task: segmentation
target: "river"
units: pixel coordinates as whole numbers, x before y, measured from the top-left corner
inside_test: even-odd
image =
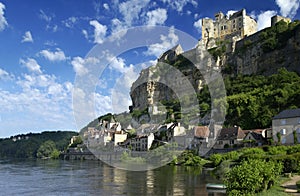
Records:
[[[53,160],[0,160],[0,195],[92,195],[156,195],[224,195],[220,193],[208,193],[205,187],[206,183],[217,182],[208,172],[195,167],[171,166],[166,166],[152,170],[139,172],[122,170],[111,167],[99,161],[75,161]]]

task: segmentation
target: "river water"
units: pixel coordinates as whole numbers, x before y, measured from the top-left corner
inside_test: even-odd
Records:
[[[210,183],[217,182],[209,173],[198,168],[178,166],[166,166],[152,170],[139,172],[122,170],[111,167],[99,161],[74,161],[52,160],[13,160],[0,160],[0,195],[92,195],[149,195],[223,195],[225,194],[207,192],[205,187],[206,183]]]

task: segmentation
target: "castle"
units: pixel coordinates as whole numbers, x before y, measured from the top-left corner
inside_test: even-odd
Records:
[[[202,19],[202,42],[206,47],[208,49],[216,47],[216,42],[223,40],[228,40],[234,43],[240,40],[257,32],[257,24],[256,20],[246,14],[246,9],[241,10],[236,12],[229,16],[224,15],[222,12],[218,12],[215,16],[215,20],[208,18]],[[273,27],[278,21],[284,20],[285,22],[290,23],[291,19],[276,15],[271,18],[271,23]]]
[[[237,40],[239,40],[256,32],[257,32],[257,25],[256,20],[246,14],[246,10],[243,9],[234,13],[228,17],[221,12],[215,13],[215,20],[208,18],[202,19],[202,40],[206,47],[207,48],[211,48],[215,46],[217,40],[227,40],[235,38]]]

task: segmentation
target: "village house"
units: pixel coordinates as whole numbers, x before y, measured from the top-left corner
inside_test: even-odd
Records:
[[[243,139],[245,138],[245,134],[240,127],[236,126],[234,127],[226,128],[222,128],[218,136],[215,144],[213,148],[216,149],[222,149],[227,147],[231,147],[238,146],[243,144]]]
[[[297,143],[300,142],[300,108],[296,109],[291,109],[285,110],[281,112],[277,115],[273,117],[272,124],[273,138],[275,142],[279,142],[283,144],[295,144],[294,139],[295,139]]]
[[[245,132],[245,137],[243,143],[244,141],[244,146],[249,147],[257,146],[261,146],[265,144],[267,144],[267,139],[269,139],[268,134],[267,136],[268,130],[266,129],[255,129],[253,130],[243,130],[244,134]]]
[[[208,141],[209,136],[210,132],[209,128],[206,126],[195,126],[193,130],[194,134],[194,138],[192,142],[192,147],[197,148],[197,150],[200,146],[207,147]]]
[[[152,144],[154,140],[154,134],[152,133],[148,133],[150,134],[138,135],[134,138],[127,139],[126,141],[118,143],[119,146],[122,147],[129,149],[133,151],[148,151],[151,147]]]

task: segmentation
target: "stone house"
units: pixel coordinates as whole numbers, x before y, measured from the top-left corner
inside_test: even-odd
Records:
[[[222,128],[218,136],[215,144],[213,148],[218,149],[222,149],[227,146],[230,147],[241,145],[243,144],[243,140],[245,136],[245,134],[240,127],[236,126],[234,127],[226,128]]]
[[[256,129],[254,130],[244,130],[245,135],[244,142],[244,146],[250,147],[255,146],[261,146],[267,143],[267,138],[265,137],[265,133],[266,129]]]
[[[127,135],[129,135],[124,131],[116,131],[114,134],[114,146],[117,146],[118,143],[123,142],[127,139]]]
[[[122,147],[129,149],[133,151],[148,151],[151,147],[152,144],[154,140],[154,134],[152,133],[149,134],[139,135],[134,138],[128,139],[126,141],[118,143],[119,146]]]
[[[207,147],[208,141],[209,136],[210,132],[209,128],[206,126],[195,126],[193,132],[194,130],[194,138],[192,142],[192,146],[199,148],[201,146]]]
[[[300,142],[300,108],[296,109],[291,109],[285,110],[281,112],[277,115],[273,117],[272,124],[273,138],[275,142],[279,142],[279,137],[280,139],[282,144],[294,144],[294,133],[293,133],[295,130],[295,135],[297,138],[297,142]]]

